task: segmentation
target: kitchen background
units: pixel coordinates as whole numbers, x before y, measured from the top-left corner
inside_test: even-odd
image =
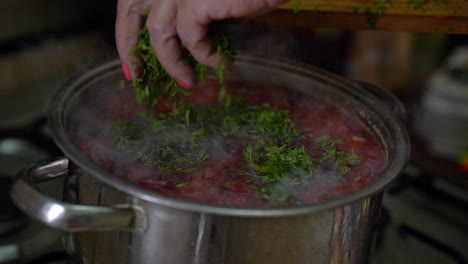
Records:
[[[468,34],[382,32],[378,31],[330,29],[307,27],[291,27],[250,21],[238,24],[232,31],[241,53],[299,60],[354,79],[365,80],[395,93],[407,105],[408,124],[413,144],[411,160],[401,177],[387,190],[373,263],[388,263],[467,263],[468,255],[468,147]],[[48,136],[43,111],[51,93],[73,76],[105,62],[116,58],[114,39],[115,1],[67,0],[2,0],[0,6],[0,263],[65,263],[69,260],[62,246],[62,235],[22,216],[14,207],[8,197],[8,185],[17,172],[32,162],[61,154]],[[60,196],[59,182],[45,187]]]

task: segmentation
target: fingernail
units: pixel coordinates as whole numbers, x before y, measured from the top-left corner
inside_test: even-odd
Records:
[[[132,80],[132,78],[130,70],[128,66],[125,62],[122,61],[121,64],[125,79],[128,81]]]
[[[190,90],[190,87],[181,81],[177,80],[175,80],[178,84],[187,90]]]

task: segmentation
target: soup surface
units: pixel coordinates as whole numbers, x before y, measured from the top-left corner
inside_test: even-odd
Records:
[[[153,107],[142,108],[136,101],[133,90],[126,89],[106,98],[106,104],[97,103],[79,111],[71,127],[71,133],[75,144],[85,156],[117,177],[125,178],[128,182],[170,197],[229,207],[262,208],[309,205],[324,202],[358,191],[378,179],[386,165],[386,157],[376,137],[356,118],[337,106],[317,100],[300,93],[243,82],[232,82],[228,84],[229,97],[220,103],[219,82],[207,81],[204,85],[194,88],[178,102],[162,99]]]

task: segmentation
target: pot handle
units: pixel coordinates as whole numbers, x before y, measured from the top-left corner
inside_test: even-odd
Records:
[[[138,219],[140,214],[138,210],[127,205],[110,207],[79,205],[64,203],[48,197],[40,192],[33,184],[46,181],[69,174],[69,159],[61,157],[50,161],[40,162],[32,165],[20,172],[11,188],[10,194],[13,201],[26,215],[43,223],[44,224],[53,228],[69,232],[93,231],[116,230],[133,230],[138,229]]]
[[[362,81],[357,81],[358,85],[370,93],[382,102],[395,116],[401,120],[403,124],[407,124],[407,114],[406,110],[404,106],[398,98],[391,93],[387,91],[372,84]]]

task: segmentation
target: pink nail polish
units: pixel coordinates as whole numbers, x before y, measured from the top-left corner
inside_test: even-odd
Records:
[[[178,80],[175,80],[178,84],[187,90],[190,90],[190,87],[184,83]]]
[[[132,78],[129,67],[128,66],[125,62],[122,61],[121,64],[125,79],[128,81],[132,80]]]

